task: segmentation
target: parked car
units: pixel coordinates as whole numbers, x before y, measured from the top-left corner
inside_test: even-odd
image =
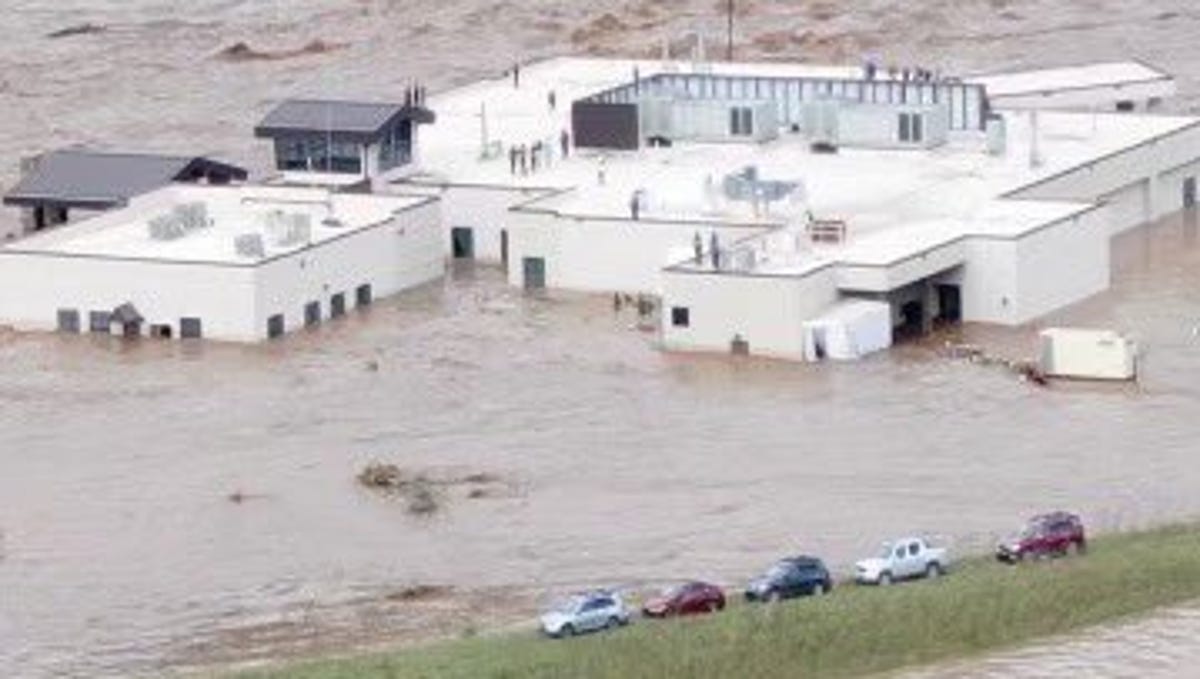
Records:
[[[661,595],[646,602],[642,610],[643,614],[648,617],[663,617],[718,612],[725,607],[725,596],[720,587],[696,580],[665,589]]]
[[[855,580],[862,584],[889,585],[895,581],[922,577],[933,578],[944,574],[949,565],[946,549],[931,547],[923,538],[903,538],[884,544],[879,556],[861,560],[856,563]]]
[[[809,556],[799,556],[783,559],[775,564],[762,576],[752,581],[746,589],[744,594],[747,601],[778,601],[782,599],[810,595],[821,595],[831,591],[833,587],[833,582],[829,572],[823,562],[818,558]]]
[[[997,547],[996,556],[998,560],[1013,563],[1029,558],[1036,558],[1065,555],[1073,551],[1080,553],[1086,551],[1086,538],[1083,524],[1077,515],[1066,512],[1054,512],[1036,516],[1030,519],[1025,527],[1010,539],[1003,542]]]
[[[569,637],[576,634],[615,628],[629,623],[630,615],[621,598],[617,593],[609,591],[595,591],[573,595],[557,603],[540,617],[541,630],[547,635],[554,638]]]

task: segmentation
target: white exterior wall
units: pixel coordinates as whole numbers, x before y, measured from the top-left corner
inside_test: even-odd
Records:
[[[20,330],[51,331],[57,329],[57,309],[74,309],[79,311],[81,330],[87,332],[89,311],[110,311],[124,302],[131,302],[150,324],[170,324],[177,334],[181,317],[201,317],[205,336],[238,341],[252,341],[258,339],[254,322],[254,277],[252,268],[226,265],[158,262],[154,261],[0,251],[0,289],[10,291],[0,296],[0,318]]]
[[[267,319],[274,314],[284,315],[286,332],[302,328],[305,320],[304,309],[308,302],[320,301],[322,321],[330,318],[330,297],[344,292],[347,311],[355,307],[355,289],[362,284],[371,284],[373,298],[377,300],[440,277],[444,271],[445,262],[442,250],[442,233],[437,201],[431,202],[397,214],[385,224],[351,233],[344,237],[261,264],[254,269],[255,291],[254,317],[255,339],[267,338]]]
[[[58,308],[79,310],[81,330],[87,333],[89,311],[109,311],[128,301],[145,317],[144,331],[152,324],[170,325],[177,337],[181,317],[200,317],[204,338],[248,342],[267,338],[267,316],[283,312],[287,331],[303,327],[305,303],[320,300],[323,319],[330,316],[329,296],[345,291],[347,309],[353,309],[357,285],[370,282],[375,300],[441,276],[444,266],[438,204],[435,200],[399,213],[385,225],[351,232],[346,235],[257,265],[175,262],[161,260],[67,255],[42,252],[0,251],[0,290],[11,291],[0,296],[0,318],[20,330],[56,330]]]
[[[512,285],[523,286],[523,257],[542,257],[545,261],[546,287],[592,292],[661,293],[663,267],[684,260],[692,250],[695,233],[700,232],[707,252],[710,234],[716,230],[721,247],[768,230],[767,226],[715,226],[681,223],[576,218],[549,212],[524,211],[512,213],[520,221],[509,228],[509,257],[508,278]]]
[[[668,271],[663,273],[662,342],[665,349],[676,350],[729,352],[733,338],[739,335],[748,342],[750,354],[800,360],[804,359],[804,323],[821,315],[838,297],[832,268],[824,268],[803,277],[761,276]],[[671,307],[686,307],[689,311],[689,328],[672,327]]]
[[[1050,312],[1106,290],[1110,286],[1111,270],[1110,238],[1108,234],[1109,221],[1105,209],[1096,209],[1034,232],[1016,241],[1017,300],[1015,314],[1015,323],[1026,323]]]
[[[966,242],[967,262],[963,268],[934,283],[958,283],[961,288],[963,321],[1017,325],[1029,322],[1055,310],[1080,301],[1109,288],[1111,273],[1108,208],[1098,208],[1042,228],[1016,239],[983,237],[969,238]]]
[[[409,194],[439,196],[442,202],[443,240],[443,251],[446,256],[453,254],[451,230],[454,226],[471,228],[474,235],[475,260],[497,263],[502,261],[501,235],[508,227],[511,220],[510,208],[549,193],[549,189],[520,189],[507,187],[471,186],[451,186],[439,187],[416,184],[401,184],[393,189]]]
[[[837,109],[837,131],[838,143],[849,148],[856,147],[894,149],[921,149],[932,148],[946,143],[949,134],[947,114],[943,107],[933,107],[894,105],[845,105]],[[900,142],[900,130],[899,117],[901,113],[922,115],[922,140],[918,142]]]
[[[1111,233],[1115,235],[1147,222],[1178,211],[1182,208],[1182,183],[1187,176],[1195,176],[1200,169],[1200,125],[1193,125],[1162,138],[1118,153],[1010,194],[1011,198],[1095,202],[1104,199],[1112,205],[1110,215]]]

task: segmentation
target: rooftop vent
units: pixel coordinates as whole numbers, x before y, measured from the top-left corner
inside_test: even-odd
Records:
[[[265,250],[263,240],[261,235],[256,233],[242,234],[235,237],[234,242],[235,250],[238,256],[255,259],[262,259],[265,255]]]

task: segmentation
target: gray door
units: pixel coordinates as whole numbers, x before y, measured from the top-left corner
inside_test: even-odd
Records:
[[[1186,209],[1195,208],[1197,204],[1197,177],[1187,177],[1183,183],[1183,207]]]
[[[282,314],[276,314],[268,318],[267,329],[268,338],[277,338],[283,335],[285,329],[284,318]]]
[[[525,257],[523,260],[523,276],[524,288],[527,290],[539,290],[544,289],[546,285],[545,276],[545,263],[544,258],[538,257]]]

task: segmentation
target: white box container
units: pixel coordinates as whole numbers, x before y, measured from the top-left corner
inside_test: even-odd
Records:
[[[1131,340],[1113,331],[1063,328],[1051,328],[1040,333],[1040,367],[1043,373],[1050,377],[1101,380],[1134,380],[1137,375],[1137,345]]]

